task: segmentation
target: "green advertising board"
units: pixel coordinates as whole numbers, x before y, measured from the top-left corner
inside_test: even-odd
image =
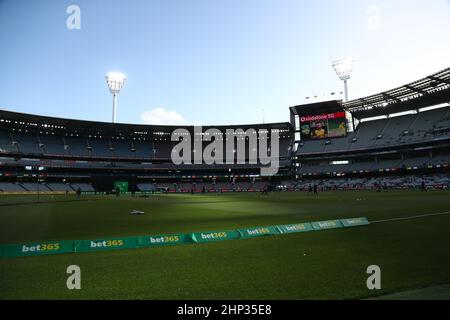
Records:
[[[324,230],[338,228],[363,226],[371,223],[366,218],[356,218],[305,223],[242,229],[227,231],[197,232],[189,234],[177,234],[153,236],[130,237],[124,238],[113,238],[90,240],[52,241],[38,242],[23,244],[12,244],[0,245],[0,258],[4,258],[66,253],[83,252],[102,251],[139,248],[170,245],[176,245],[186,243],[202,243],[238,239],[245,239],[266,236]]]
[[[300,223],[302,224],[298,224],[284,225],[278,226],[278,228],[283,234],[294,233],[307,232],[314,231],[313,227],[311,223]]]
[[[340,220],[344,227],[353,227],[366,225],[370,224],[367,218],[363,217],[359,218],[343,219]]]
[[[208,242],[221,241],[235,239],[239,239],[241,234],[237,231],[215,231],[213,232],[205,232],[193,233],[192,232],[191,237],[194,242]]]
[[[147,236],[139,237],[137,238],[137,242],[139,247],[164,246],[165,245],[175,245],[179,244],[192,242],[192,240],[188,234],[174,234],[172,235]]]
[[[328,221],[312,222],[312,226],[314,230],[325,230],[329,229],[342,228],[343,226],[343,224],[338,220],[330,220]]]
[[[238,231],[242,238],[249,238],[265,236],[270,236],[274,235],[281,234],[280,230],[275,226],[270,226],[268,227],[260,227],[256,228],[240,229]]]
[[[77,240],[75,246],[75,252],[104,251],[122,249],[129,249],[138,247],[138,242],[136,236],[131,238],[111,238],[107,239],[87,240]]]
[[[29,256],[44,255],[53,254],[74,252],[75,245],[75,241],[49,241],[45,242],[38,242],[23,244],[9,244],[1,246],[0,252],[2,257],[14,257]]]

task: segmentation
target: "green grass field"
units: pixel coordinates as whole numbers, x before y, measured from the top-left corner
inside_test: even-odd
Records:
[[[363,227],[211,243],[115,251],[15,258],[0,260],[0,299],[260,299],[359,299],[446,284],[450,283],[450,214],[425,218],[378,223]],[[277,193],[265,198],[258,194],[189,195],[157,195],[147,199],[126,197],[116,198],[98,198],[86,196],[79,201],[63,196],[41,196],[42,203],[34,203],[36,196],[0,196],[0,243],[16,243],[47,240],[92,239],[107,237],[153,235],[172,233],[221,230],[365,216],[371,221],[450,211],[450,193],[446,191],[422,193],[412,191],[392,192],[383,193],[365,192],[347,192],[323,193],[318,197],[307,196],[303,193]],[[382,291],[369,291],[366,287],[366,267],[376,264],[382,269]],[[66,268],[70,265],[79,265],[82,271],[82,290],[67,290],[66,285]],[[130,216],[130,210],[141,210],[147,213],[142,216]]]

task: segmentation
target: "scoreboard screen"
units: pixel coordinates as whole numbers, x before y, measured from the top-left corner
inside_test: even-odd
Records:
[[[129,191],[129,186],[127,181],[115,181],[114,184],[114,188],[119,190],[121,193],[125,193]]]
[[[300,121],[302,140],[319,139],[331,138],[344,137],[347,135],[347,123],[345,115],[345,112],[337,112],[335,113],[331,113],[309,116],[301,116]]]

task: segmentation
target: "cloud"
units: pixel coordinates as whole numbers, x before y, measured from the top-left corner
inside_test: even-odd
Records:
[[[171,110],[166,110],[163,108],[157,108],[145,111],[141,115],[141,119],[145,124],[162,125],[183,125],[187,124],[187,120],[181,115],[175,111]]]
[[[380,29],[381,25],[381,21],[382,11],[380,6],[376,5],[371,5],[369,6],[368,6],[366,11],[367,15],[366,25],[369,30],[374,31]]]

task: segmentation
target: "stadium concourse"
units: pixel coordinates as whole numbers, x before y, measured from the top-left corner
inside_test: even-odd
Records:
[[[438,189],[449,188],[450,178],[450,67],[437,73],[404,86],[371,96],[347,102],[335,101],[290,107],[290,122],[268,124],[225,126],[215,127],[224,134],[228,128],[271,132],[276,131],[280,136],[279,169],[276,175],[267,178],[260,175],[261,164],[249,164],[249,139],[244,134],[233,137],[246,145],[245,159],[234,159],[236,164],[200,165],[174,165],[170,159],[176,142],[171,141],[171,134],[177,127],[167,126],[116,124],[56,118],[0,110],[0,193],[43,192],[109,192],[119,184],[126,185],[125,191],[213,192],[277,190],[305,190],[311,185],[317,185],[321,190],[376,189],[382,186],[386,188],[415,188],[424,187]],[[193,126],[182,126],[196,138]],[[347,121],[333,118],[348,114]],[[305,119],[313,119],[305,125]]]

